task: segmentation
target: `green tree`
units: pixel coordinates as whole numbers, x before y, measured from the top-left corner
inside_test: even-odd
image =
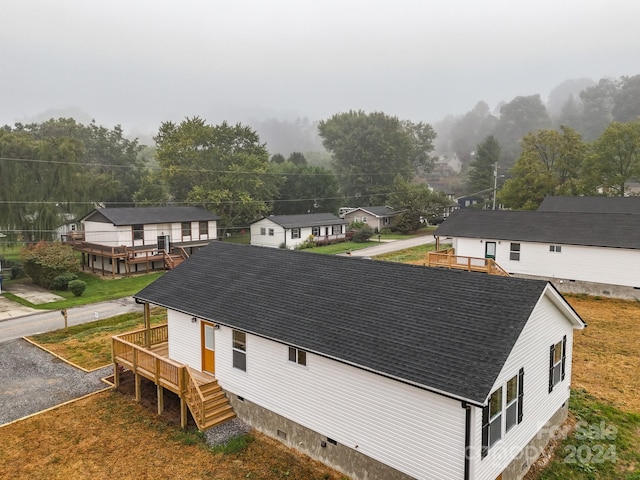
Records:
[[[231,126],[225,122],[214,126],[197,117],[184,119],[179,125],[169,122],[162,123],[156,138],[157,157],[173,201],[202,206],[213,211],[222,217],[222,227],[245,225],[270,210],[269,200],[277,197],[280,178],[269,171],[269,158],[267,150],[254,130],[241,124]]]
[[[489,135],[482,143],[477,146],[476,151],[475,159],[470,165],[468,174],[469,178],[467,185],[467,189],[468,193],[478,193],[483,192],[486,199],[492,194],[495,178],[495,170],[500,158],[501,149],[500,145],[493,135]]]
[[[610,79],[601,79],[598,84],[587,88],[580,93],[580,98],[582,102],[582,112],[580,124],[578,130],[586,141],[592,141],[599,137],[604,131],[609,123],[614,120],[612,112],[615,98],[618,91],[618,82]]]
[[[270,162],[276,164],[281,164],[285,162],[286,161],[285,157],[281,154],[279,153],[277,153],[271,156]]]
[[[363,206],[383,203],[387,195],[391,190],[396,175],[408,180],[415,174],[417,164],[428,164],[427,157],[433,148],[432,143],[435,134],[429,125],[403,122],[396,117],[389,116],[381,112],[366,113],[362,111],[350,111],[346,113],[341,113],[319,123],[318,130],[325,147],[333,156],[333,166],[341,186],[342,193],[353,206]]]
[[[560,131],[545,129],[526,135],[522,141],[522,152],[511,172],[512,178],[506,181],[498,196],[505,206],[515,209],[535,209],[547,195],[575,195],[581,193],[580,179],[582,165],[586,155],[587,146],[583,143],[579,134],[569,127],[561,127]]]
[[[277,215],[283,215],[322,212],[334,212],[338,210],[340,201],[338,194],[339,186],[335,175],[329,170],[321,167],[302,165],[296,165],[288,161],[282,164],[272,166],[272,171],[283,178],[279,196],[273,205],[273,213]]]
[[[300,152],[292,152],[288,158],[287,161],[295,165],[301,166],[307,164],[307,161],[304,155]]]
[[[35,283],[47,289],[52,289],[55,282],[56,277],[64,274],[77,272],[79,265],[78,260],[70,246],[59,243],[52,243],[40,242],[30,247],[24,248],[21,252],[25,270]]]
[[[426,185],[412,183],[404,180],[400,177],[396,177],[394,184],[394,190],[389,196],[389,202],[394,209],[404,211],[398,215],[394,227],[401,232],[406,233],[420,229],[422,219],[428,221],[443,215],[445,210],[451,203],[449,199],[444,193],[434,191]]]
[[[612,122],[605,131],[593,144],[593,156],[590,161],[589,168],[591,175],[599,180],[599,187],[603,189],[606,194],[625,196],[625,184],[630,180],[640,179],[640,121],[626,123]]]
[[[540,95],[533,95],[529,96],[519,96],[507,104],[503,105],[500,110],[501,114],[494,131],[494,135],[502,147],[502,153],[503,163],[505,168],[510,168],[518,157],[520,153],[520,142],[523,137],[531,132],[550,127],[551,121],[548,115],[545,107],[540,98]]]
[[[461,118],[456,121],[451,133],[451,147],[458,157],[465,165],[473,160],[472,154],[476,146],[494,130],[497,120],[497,118],[490,113],[489,105],[482,101],[477,103],[475,107]]]
[[[636,75],[631,77],[622,76],[620,81],[619,88],[613,99],[612,114],[614,121],[623,123],[634,121],[640,119],[640,75]]]

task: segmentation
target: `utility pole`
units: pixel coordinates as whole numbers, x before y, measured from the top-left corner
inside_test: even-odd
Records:
[[[496,208],[496,194],[497,188],[498,168],[498,163],[497,161],[494,165],[494,176],[493,197],[493,204],[492,209],[495,210]]]

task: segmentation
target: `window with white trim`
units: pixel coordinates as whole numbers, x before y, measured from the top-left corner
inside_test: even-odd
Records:
[[[274,236],[274,230],[273,228],[269,228],[268,231],[268,235],[270,236]]]
[[[560,245],[550,245],[549,250],[550,252],[561,253],[562,249],[562,246]]]
[[[209,232],[209,226],[208,221],[200,221],[199,224],[199,235],[202,236],[208,236]]]
[[[181,227],[182,237],[190,237],[191,235],[191,222],[181,222]]]
[[[515,261],[519,261],[520,259],[520,243],[510,243],[510,260]]]
[[[316,237],[320,235],[320,227],[319,227],[315,226],[317,227],[312,227],[312,234],[315,238]]]
[[[266,234],[266,229],[265,227],[261,227],[260,230],[260,235],[265,236]]]
[[[551,345],[550,350],[549,373],[549,394],[553,391],[554,386],[565,379],[566,347],[567,338],[566,334],[561,341]]]
[[[300,228],[292,228],[291,233],[291,237],[292,239],[296,239],[300,238]]]
[[[303,366],[307,366],[307,359],[306,352],[302,350],[298,349],[294,347],[289,347],[289,361]]]
[[[241,331],[233,330],[233,367],[241,370],[246,371],[246,333]]]
[[[523,414],[524,374],[524,370],[522,367],[517,374],[508,380],[504,386],[500,386],[490,395],[488,404],[483,408],[482,415],[482,444],[481,457],[484,458],[488,453],[490,448],[505,435],[516,425],[522,422]]]
[[[141,224],[134,224],[136,225],[132,225],[132,230],[133,240],[143,240],[144,238],[144,226]]]

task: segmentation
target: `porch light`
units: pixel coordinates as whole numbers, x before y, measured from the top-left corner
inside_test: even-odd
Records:
[[[195,316],[193,317],[192,317],[191,321],[192,323],[196,323],[197,322],[197,318]]]

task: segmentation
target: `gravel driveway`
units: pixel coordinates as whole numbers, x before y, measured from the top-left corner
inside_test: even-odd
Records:
[[[71,366],[37,347],[20,339],[0,343],[0,425],[27,416],[107,387],[100,379],[108,376],[114,371],[110,366],[88,373]]]

